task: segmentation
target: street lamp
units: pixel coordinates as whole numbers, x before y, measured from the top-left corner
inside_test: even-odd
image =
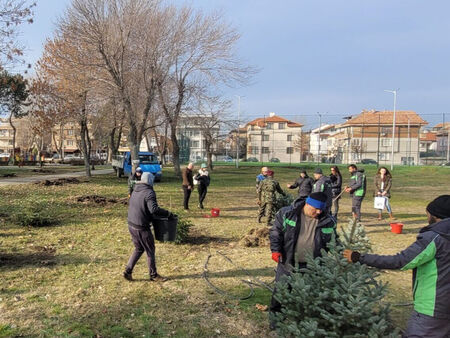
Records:
[[[241,96],[237,95],[235,95],[238,99],[238,114],[237,127],[237,131],[236,150],[236,168],[239,168],[239,152],[240,134],[240,125],[239,127],[240,121],[240,106]]]
[[[392,141],[391,158],[391,171],[393,170],[394,162],[394,151],[395,133],[396,115],[396,105],[397,93],[398,89],[396,90],[385,90],[383,91],[388,92],[394,94],[394,102],[393,119],[393,123],[392,138],[391,143]]]

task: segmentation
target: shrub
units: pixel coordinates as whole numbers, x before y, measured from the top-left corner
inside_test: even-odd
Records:
[[[291,194],[287,193],[285,194],[287,195],[282,195],[277,192],[276,191],[275,197],[275,201],[274,206],[275,212],[276,212],[283,207],[288,206],[293,203],[294,199],[294,198]]]
[[[22,226],[41,227],[54,225],[60,223],[56,216],[52,211],[47,204],[43,203],[37,203],[32,205],[26,206],[22,206],[21,210],[12,216],[12,220],[16,223]]]
[[[177,231],[175,242],[176,244],[180,244],[188,242],[189,235],[190,229],[193,225],[191,221],[178,216],[178,220]]]

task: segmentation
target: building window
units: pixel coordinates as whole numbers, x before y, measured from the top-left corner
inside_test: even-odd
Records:
[[[253,155],[255,155],[259,154],[259,150],[258,146],[252,146],[250,149],[250,153]]]
[[[293,147],[287,147],[286,149],[286,153],[289,154],[293,154]]]
[[[67,146],[73,146],[73,140],[67,140]]]
[[[352,139],[352,145],[357,146],[360,144],[360,139],[358,138],[354,139]]]
[[[287,141],[292,141],[292,135],[287,135]]]
[[[381,146],[386,147],[388,147],[392,145],[391,139],[385,139],[387,138],[381,140]]]
[[[383,161],[387,161],[390,160],[390,155],[392,154],[385,152],[387,153],[380,153],[379,155],[379,159]]]
[[[193,133],[193,136],[199,136],[200,134],[201,133],[197,130],[196,129]]]
[[[281,129],[285,129],[286,125],[285,123],[278,123],[278,128]]]
[[[265,141],[269,141],[269,135],[262,135],[262,140]]]
[[[391,134],[392,132],[392,127],[381,127],[381,136],[385,136]]]
[[[191,147],[194,148],[199,148],[199,141],[191,141]]]
[[[266,129],[273,129],[273,123],[269,122],[268,122],[266,126]]]
[[[8,145],[12,146],[13,144],[13,140],[8,140]]]
[[[74,132],[74,130],[73,129],[69,129],[68,131],[68,135],[71,136],[73,136]]]
[[[269,147],[262,147],[262,153],[265,154],[269,154]]]

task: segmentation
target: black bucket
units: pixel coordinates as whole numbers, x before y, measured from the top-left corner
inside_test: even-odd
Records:
[[[167,218],[154,218],[152,222],[154,230],[156,240],[163,242],[174,241],[176,240],[178,218],[175,214],[173,217]]]

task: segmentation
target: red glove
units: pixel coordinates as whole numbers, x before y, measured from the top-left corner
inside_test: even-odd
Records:
[[[273,260],[278,263],[279,262],[281,257],[281,253],[277,252],[272,252],[272,260]]]

